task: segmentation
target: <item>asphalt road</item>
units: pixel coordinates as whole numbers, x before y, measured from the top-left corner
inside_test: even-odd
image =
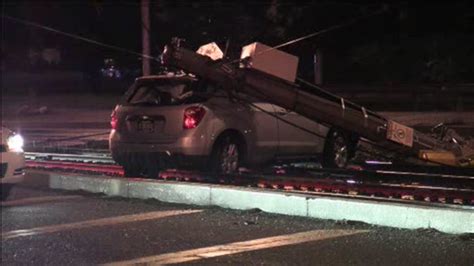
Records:
[[[166,204],[161,202],[112,198],[99,195],[60,192],[37,188],[15,187],[7,201],[2,202],[1,215],[2,224],[1,265],[84,265],[114,263],[198,264],[209,265],[231,264],[236,265],[474,265],[474,237],[470,235],[450,235],[428,230],[402,230],[369,226],[364,224],[328,221],[266,214],[257,210],[247,211],[233,211],[215,208]]]

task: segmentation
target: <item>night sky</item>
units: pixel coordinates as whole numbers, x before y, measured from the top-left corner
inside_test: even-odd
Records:
[[[454,3],[405,3],[346,1],[309,1],[297,4],[291,1],[150,1],[152,55],[157,57],[171,37],[178,36],[186,39],[186,45],[193,49],[207,42],[216,41],[223,48],[229,42],[229,57],[239,56],[241,46],[257,41],[270,45],[275,45],[331,27],[353,21],[351,25],[293,44],[282,49],[300,57],[300,71],[303,76],[310,75],[313,53],[320,48],[325,56],[325,79],[334,82],[374,82],[378,83],[431,82],[472,82],[474,75],[474,12],[469,1]],[[5,15],[45,25],[68,33],[75,34],[136,52],[141,51],[140,1],[6,1],[1,12]],[[2,34],[2,57],[10,68],[22,69],[19,59],[30,49],[56,48],[61,50],[64,68],[77,69],[100,64],[106,56],[115,58],[123,65],[140,65],[137,56],[113,50],[20,24],[4,18]]]

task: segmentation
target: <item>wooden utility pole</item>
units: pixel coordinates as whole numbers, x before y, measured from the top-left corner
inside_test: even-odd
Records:
[[[145,75],[150,75],[151,70],[150,69],[150,60],[149,56],[151,55],[150,50],[150,21],[149,4],[149,0],[141,0],[141,7],[142,29],[142,54],[144,55],[142,58],[142,74]]]

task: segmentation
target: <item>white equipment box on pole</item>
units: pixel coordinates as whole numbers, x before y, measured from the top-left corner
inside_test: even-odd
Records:
[[[241,64],[241,66],[255,69],[291,82],[295,82],[298,64],[298,57],[292,55],[265,45],[257,42],[242,47],[241,58],[247,63]]]

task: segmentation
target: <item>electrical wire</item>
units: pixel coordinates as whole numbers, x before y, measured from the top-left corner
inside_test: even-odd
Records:
[[[252,55],[253,58],[260,56],[265,53],[274,50],[305,40],[311,38],[345,27],[349,26],[358,22],[361,20],[377,15],[384,13],[388,10],[386,6],[374,12],[367,15],[357,17],[346,22],[334,25],[324,29],[294,39],[280,44],[275,46],[273,46],[256,53],[256,54]],[[241,59],[237,59],[230,62],[231,64],[238,63],[242,62],[245,58]]]
[[[326,139],[327,137],[308,129],[308,128],[301,126],[283,118],[280,116],[266,110],[262,108],[250,101],[238,96],[234,94],[235,95],[230,95],[239,101],[238,102],[245,106],[246,105],[251,106],[266,114],[275,118],[280,121],[310,134],[321,138]],[[389,148],[380,144],[364,138],[360,138],[358,140],[366,143],[385,151],[390,153],[399,154],[399,151],[393,148]],[[368,151],[362,151],[364,152],[372,154],[377,156],[381,156],[387,159],[393,159],[393,157],[374,152]],[[420,162],[426,162],[413,154],[404,154],[404,156],[414,159]],[[264,102],[270,102],[268,96],[260,92],[261,96],[259,98]],[[439,162],[431,162],[431,163],[443,166],[450,166]],[[319,123],[329,128],[331,128],[331,125]]]
[[[383,8],[373,13],[355,18],[344,23],[338,24],[319,31],[314,32],[310,34],[294,39],[283,43],[266,49],[259,52],[254,55],[258,56],[267,52],[280,48],[299,42],[325,33],[345,27],[349,26],[363,19],[377,15],[378,15],[387,11],[387,8]]]
[[[48,31],[56,33],[62,35],[67,36],[74,39],[80,40],[97,45],[118,51],[139,56],[142,58],[151,59],[156,61],[160,61],[160,57],[154,57],[146,54],[140,53],[127,49],[117,46],[104,43],[88,38],[78,35],[69,33],[50,27],[42,25],[38,23],[28,21],[16,18],[6,15],[2,14],[2,19],[4,18],[12,21],[17,23],[42,29]]]
[[[333,100],[336,99],[339,101],[343,100],[345,104],[348,104],[355,108],[361,109],[362,111],[363,106],[360,105],[346,99],[342,97],[332,93],[320,87],[301,78],[298,77],[295,79],[303,84],[308,86],[332,98]],[[366,110],[367,113],[384,120],[388,120],[388,119],[381,115],[372,111],[368,110]]]
[[[320,134],[301,126],[288,120],[287,120],[276,114],[268,111],[262,108],[254,103],[250,101],[245,100],[241,98],[237,99],[244,105],[248,105],[257,109],[266,114],[275,118],[280,121],[299,129],[310,134],[324,139],[327,137]]]
[[[145,58],[160,61],[160,57],[155,57],[123,48],[121,47],[104,43],[78,35],[69,33],[33,22],[12,17],[4,14],[4,8],[2,8],[2,20],[7,19],[17,23],[38,28],[66,36],[111,49],[139,56]],[[261,51],[253,56],[254,57],[259,56],[270,51],[290,45],[319,35],[345,27],[353,24],[363,19],[386,12],[387,8],[383,8],[368,15],[358,17],[347,22],[335,25],[327,28],[286,42]],[[308,133],[323,138],[327,137],[287,120],[273,113],[269,112],[249,101],[238,99],[244,103],[253,107],[283,122]],[[327,95],[336,99],[342,99],[342,98],[298,77],[298,80],[306,85],[310,86]],[[371,145],[375,145],[388,151],[395,152],[374,142],[368,141]],[[378,114],[371,111],[367,111],[371,114],[380,118],[384,118]],[[240,62],[244,59],[240,59],[229,62],[232,63]],[[362,107],[354,103],[347,101],[350,104],[362,108]],[[2,30],[2,41],[4,36],[3,37],[4,30]],[[2,23],[2,29],[4,29],[4,23]],[[266,95],[264,99],[268,99]],[[419,158],[412,156],[417,159]]]
[[[69,33],[43,25],[33,22],[9,16],[2,13],[2,19],[5,18],[10,20],[24,25],[36,27],[41,29],[59,34],[90,43],[115,50],[139,56],[143,58],[151,59],[156,61],[160,61],[160,57],[154,57],[146,54],[140,53],[117,46],[104,43],[88,38],[78,35]],[[386,12],[387,8],[383,8],[368,15],[358,17],[344,23],[338,24],[327,28],[286,42],[266,49],[257,53],[252,57],[256,57],[273,50],[293,44],[316,36],[351,25],[363,19]],[[231,64],[240,62],[244,59],[238,59],[230,62]],[[148,28],[144,28],[149,32],[151,30]]]
[[[273,117],[282,122],[301,130],[315,136],[325,139],[327,138],[327,135],[322,135],[292,122],[283,118],[280,116],[266,110],[260,107],[252,102],[236,96],[234,95],[238,102],[245,106],[249,106],[253,107],[266,114]],[[380,149],[397,154],[397,151],[391,149],[369,140],[364,138],[359,138],[359,141],[364,142]],[[374,151],[366,150],[360,150],[363,152],[387,159],[393,160],[393,155],[392,157],[388,155],[378,153]],[[421,162],[425,162],[424,161],[413,155],[408,156]],[[324,125],[322,122],[321,124],[329,128],[332,127],[329,125]],[[445,165],[437,162],[433,163],[440,165]]]

